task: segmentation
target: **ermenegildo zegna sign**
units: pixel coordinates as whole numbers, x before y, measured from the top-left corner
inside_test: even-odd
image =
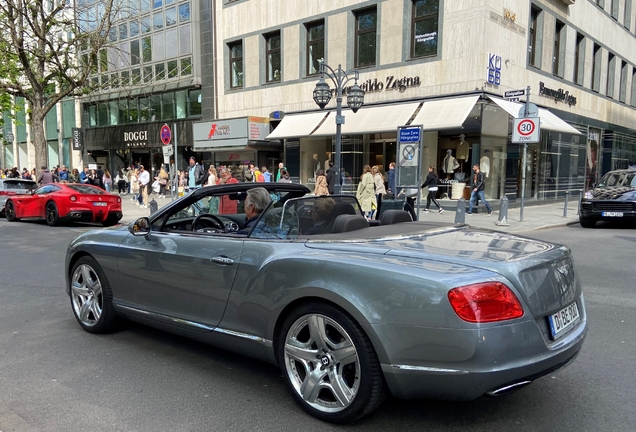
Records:
[[[539,95],[553,99],[557,102],[563,102],[570,106],[576,105],[577,101],[576,97],[569,94],[569,91],[565,91],[561,89],[556,90],[545,87],[544,83],[540,81],[539,86]]]

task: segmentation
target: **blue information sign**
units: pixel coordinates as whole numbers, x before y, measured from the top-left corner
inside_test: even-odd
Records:
[[[416,128],[405,128],[399,129],[399,143],[405,143],[418,142],[420,139],[420,127]]]

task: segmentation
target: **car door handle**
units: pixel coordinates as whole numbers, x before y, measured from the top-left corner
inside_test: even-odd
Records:
[[[216,257],[210,258],[210,261],[218,264],[225,265],[230,265],[234,264],[235,261],[232,259],[227,257],[220,256]]]

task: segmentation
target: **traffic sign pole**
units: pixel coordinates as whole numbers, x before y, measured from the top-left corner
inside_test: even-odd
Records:
[[[522,161],[522,182],[521,195],[520,218],[520,222],[523,222],[524,211],[525,197],[526,173],[526,169],[527,149],[528,145],[527,142],[524,142]],[[526,89],[526,98],[525,107],[524,118],[528,118],[530,99],[530,85]]]

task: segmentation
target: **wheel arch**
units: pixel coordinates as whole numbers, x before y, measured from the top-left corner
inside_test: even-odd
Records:
[[[277,316],[272,335],[272,344],[275,360],[279,362],[278,354],[279,348],[279,339],[283,323],[294,310],[303,305],[311,303],[319,303],[328,305],[338,309],[347,315],[360,326],[371,342],[376,353],[381,362],[388,357],[377,336],[373,331],[370,325],[364,325],[368,324],[363,314],[348,301],[334,293],[330,293],[334,296],[338,297],[337,299],[311,294],[304,295],[293,300],[286,305]]]

